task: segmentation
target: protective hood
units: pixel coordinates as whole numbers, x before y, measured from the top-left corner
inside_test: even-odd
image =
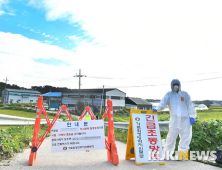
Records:
[[[179,86],[179,91],[181,91],[181,85],[179,80],[177,79],[173,79],[171,82],[171,89],[173,92],[173,86],[174,84],[178,84]]]

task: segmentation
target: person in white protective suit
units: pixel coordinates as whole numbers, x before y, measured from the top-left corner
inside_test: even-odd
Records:
[[[179,134],[180,139],[178,149],[178,151],[183,151],[186,155],[186,151],[188,151],[192,136],[192,126],[195,122],[196,115],[196,111],[193,105],[190,97],[188,93],[184,91],[181,91],[181,85],[179,80],[177,79],[173,79],[171,83],[171,87],[172,91],[169,91],[163,98],[158,106],[152,111],[159,111],[163,110],[166,106],[167,105],[169,106],[170,116],[169,126],[169,130],[166,141],[166,144],[164,148],[165,154],[167,150],[171,152],[172,154],[175,149],[176,140]]]

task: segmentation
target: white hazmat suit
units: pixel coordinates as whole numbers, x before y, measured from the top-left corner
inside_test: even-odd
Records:
[[[178,149],[178,151],[183,151],[185,154],[189,149],[189,147],[192,136],[192,126],[190,122],[190,118],[196,118],[196,111],[193,105],[190,97],[187,92],[183,91],[181,91],[181,85],[179,80],[177,79],[173,79],[171,83],[171,87],[172,91],[170,91],[166,94],[157,107],[156,110],[159,111],[163,110],[166,106],[167,104],[169,107],[170,115],[169,130],[166,141],[166,144],[164,148],[164,151],[172,151],[172,153],[175,149],[176,140],[179,133],[180,139]],[[179,92],[174,92],[173,90],[173,86],[174,84],[178,84],[179,88]]]

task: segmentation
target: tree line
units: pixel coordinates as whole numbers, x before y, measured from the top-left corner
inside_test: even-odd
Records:
[[[31,86],[31,89],[26,88],[22,87],[19,86],[14,84],[10,85],[11,84],[6,84],[6,88],[11,89],[19,89],[34,90],[38,91],[42,94],[44,94],[50,92],[51,89],[51,92],[64,92],[70,90],[72,90],[66,87],[56,87],[48,85],[42,86]],[[2,95],[2,92],[5,88],[5,84],[4,82],[0,82],[0,93],[1,91],[0,95]]]

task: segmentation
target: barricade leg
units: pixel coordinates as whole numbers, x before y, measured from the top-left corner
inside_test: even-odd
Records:
[[[35,122],[34,131],[32,144],[31,151],[29,159],[29,165],[33,165],[34,161],[36,160],[37,152],[38,137],[39,133],[40,125],[41,118],[42,108],[42,102],[43,98],[41,95],[38,99],[37,110],[36,118]]]
[[[108,161],[112,162],[115,165],[119,164],[119,159],[117,151],[117,148],[115,142],[114,131],[113,114],[113,107],[112,102],[113,101],[109,100],[107,102],[108,108],[109,106],[108,113],[108,126],[109,130],[108,135],[108,143],[110,147],[110,152],[109,150],[107,151]]]

